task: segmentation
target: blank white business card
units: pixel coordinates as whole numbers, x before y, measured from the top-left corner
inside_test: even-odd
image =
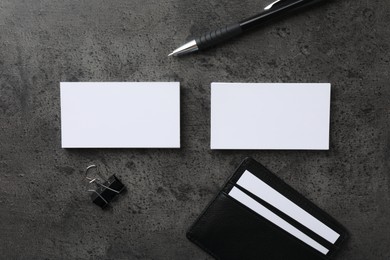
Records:
[[[233,187],[229,194],[234,199],[243,204],[261,216],[279,227],[300,240],[325,255],[330,251],[328,249],[304,233],[289,223],[285,220],[274,213],[240,190],[239,188]]]
[[[267,149],[304,150],[329,150],[330,99],[331,86],[327,83],[211,83],[211,149]]]
[[[176,82],[138,82],[134,83],[126,82],[62,82],[60,86],[61,98],[61,124],[62,148],[180,148],[180,84]]]
[[[293,202],[280,193],[247,170],[242,174],[242,175],[237,182],[238,185],[279,210],[306,227],[311,230],[318,235],[330,242],[334,244],[341,235],[339,234],[325,224]]]

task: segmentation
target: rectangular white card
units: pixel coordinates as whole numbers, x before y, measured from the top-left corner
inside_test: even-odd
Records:
[[[329,150],[330,99],[331,86],[327,83],[211,83],[211,149],[274,149],[297,150]]]
[[[237,184],[246,190],[255,195],[269,204],[278,209],[298,222],[306,227],[311,230],[318,235],[322,237],[331,243],[335,243],[340,236],[341,235],[330,228],[322,222],[303,209],[270,186],[264,182],[248,171],[246,170],[237,182]]]
[[[228,195],[243,204],[258,214],[279,227],[297,238],[320,252],[325,255],[329,252],[329,249],[323,246],[310,237],[274,213],[243,192],[234,186]]]
[[[61,120],[62,148],[180,148],[180,84],[175,82],[63,82],[60,84],[61,100]]]

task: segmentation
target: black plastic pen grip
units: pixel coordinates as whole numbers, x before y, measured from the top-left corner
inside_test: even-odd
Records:
[[[228,25],[219,29],[217,29],[213,31],[208,32],[197,38],[195,40],[197,44],[199,50],[203,50],[207,48],[211,47],[217,44],[225,41],[238,35],[242,33],[242,28],[241,28],[239,23],[236,24]]]

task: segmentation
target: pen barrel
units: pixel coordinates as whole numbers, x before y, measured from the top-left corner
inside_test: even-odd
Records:
[[[239,23],[236,24],[228,25],[224,27],[206,33],[195,39],[197,45],[199,50],[203,50],[213,46],[219,43],[221,43],[242,33],[242,28],[241,28]]]
[[[305,9],[311,6],[320,2],[324,3],[328,1],[322,0],[282,0],[277,2],[269,9],[264,12],[248,18],[244,20],[239,23],[243,31],[246,31],[263,24],[276,18],[280,18],[280,17],[288,15],[298,10]]]

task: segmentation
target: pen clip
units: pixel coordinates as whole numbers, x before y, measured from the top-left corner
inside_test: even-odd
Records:
[[[264,10],[268,10],[267,11],[277,6],[287,6],[292,4],[296,4],[302,2],[303,2],[306,0],[276,0],[264,8]],[[314,2],[312,1],[306,1],[307,2]]]
[[[270,9],[276,4],[282,0],[277,0],[275,1],[264,8],[264,10],[269,10]]]

